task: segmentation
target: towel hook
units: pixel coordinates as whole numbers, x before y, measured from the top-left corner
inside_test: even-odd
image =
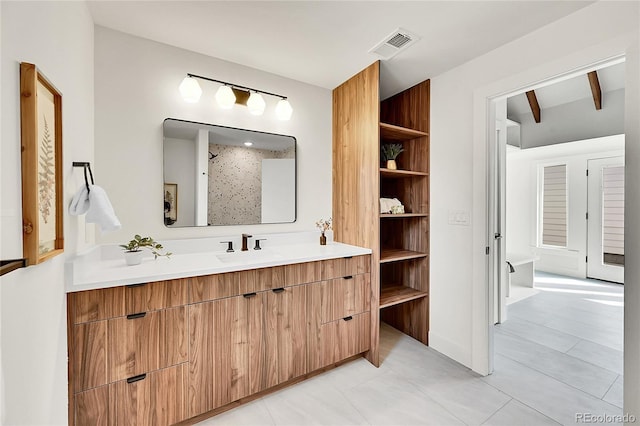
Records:
[[[84,175],[85,183],[88,193],[90,191],[89,183],[87,175],[87,170],[88,170],[90,177],[92,186],[93,184],[94,186],[94,180],[90,165],[90,162],[73,162],[72,165],[74,167],[83,167],[84,171]]]

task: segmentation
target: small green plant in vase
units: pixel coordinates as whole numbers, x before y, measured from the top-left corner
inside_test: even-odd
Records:
[[[168,252],[162,253],[163,247],[160,243],[156,242],[152,237],[142,237],[139,235],[135,235],[133,239],[126,244],[119,245],[124,249],[127,265],[136,265],[142,262],[143,249],[147,249],[154,255],[154,259],[156,259],[160,256],[164,256],[169,257],[172,253]]]
[[[383,161],[386,161],[386,169],[396,170],[397,168],[396,159],[398,155],[404,151],[402,144],[397,143],[393,144],[383,144],[381,147],[381,157]]]

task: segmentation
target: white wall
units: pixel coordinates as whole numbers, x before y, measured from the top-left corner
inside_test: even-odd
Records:
[[[486,180],[487,172],[488,98],[530,87],[552,77],[618,55],[635,53],[629,47],[638,37],[638,4],[634,2],[598,2],[432,79],[431,84],[431,219],[431,288],[430,345],[436,349],[481,373],[489,372],[488,326],[489,318],[487,299],[487,258],[484,247],[488,246]],[[471,211],[472,222],[470,227],[451,226],[447,223],[447,210]],[[629,105],[639,102],[637,91],[630,90],[627,83],[625,110],[627,121],[625,127],[637,125],[638,119],[628,115]],[[640,203],[630,207],[629,216],[640,216]],[[638,143],[637,139],[626,135],[627,148]],[[639,72],[634,68],[628,78],[637,82]],[[640,377],[633,377],[628,383],[640,384]],[[630,257],[640,256],[632,247]],[[639,278],[640,274],[628,280],[632,282]]]
[[[0,220],[1,246],[0,255],[2,259],[22,257],[20,174],[19,67],[21,61],[34,63],[63,95],[63,165],[65,206],[69,203],[73,194],[83,181],[81,170],[71,168],[72,161],[93,161],[93,23],[84,2],[0,2],[1,18],[1,145]],[[64,259],[86,247],[83,218],[70,217],[65,210],[64,219],[65,253],[41,264],[7,274],[0,279],[1,319],[1,356],[0,423],[10,425],[67,425],[67,374],[66,303],[63,272]]]
[[[178,191],[177,195],[178,199],[177,221],[171,226],[194,226],[196,215],[195,204],[195,190],[196,186],[195,182],[196,160],[196,141],[192,140],[181,139],[165,138],[164,141],[165,159],[164,166],[164,182],[177,184]],[[150,214],[152,209],[148,209]]]
[[[218,235],[239,235],[243,232],[281,232],[313,229],[316,220],[331,215],[331,91],[242,66],[100,27],[95,28],[95,80],[96,116],[95,139],[97,183],[106,189],[123,226],[121,231],[101,237],[101,241],[118,242],[128,240],[135,233],[148,234],[157,239],[199,237]],[[162,200],[162,121],[168,117],[296,136],[298,144],[298,218],[294,224],[283,224],[197,228],[165,228],[159,208]],[[262,117],[251,116],[245,107],[236,106],[231,110],[222,110],[213,102],[217,84],[200,82],[204,92],[199,104],[186,104],[179,95],[178,86],[188,72],[288,96],[295,111],[290,121],[279,121],[274,117],[275,98],[264,96],[268,106]]]
[[[541,147],[507,152],[506,175],[506,230],[505,234],[508,253],[536,254],[541,258],[535,265],[537,270],[584,278],[586,274],[587,238],[587,222],[585,214],[587,210],[587,180],[585,171],[589,159],[624,156],[624,134]],[[567,164],[568,224],[567,248],[545,248],[537,247],[537,227],[538,178],[539,168],[550,163]]]

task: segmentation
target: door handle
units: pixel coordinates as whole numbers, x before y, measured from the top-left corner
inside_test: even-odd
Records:
[[[494,235],[494,239],[498,240],[502,239],[502,235],[499,233],[495,233]]]

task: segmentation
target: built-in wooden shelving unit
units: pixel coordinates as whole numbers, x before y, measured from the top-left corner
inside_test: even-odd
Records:
[[[379,96],[380,64],[376,62],[338,87],[333,92],[333,224],[335,241],[372,248],[371,289],[371,350],[367,357],[374,365],[379,365],[379,321],[383,321],[424,343],[428,344],[429,316],[429,132],[430,84],[428,80],[384,100]],[[380,160],[380,146],[387,143],[401,143],[404,150],[396,159],[397,169],[388,169]],[[399,199],[406,209],[404,214],[381,214],[379,208],[380,197]],[[378,307],[379,315],[374,315],[374,307]]]
[[[386,286],[381,288],[380,293],[380,309],[386,308],[403,303],[426,297],[429,293],[416,290],[410,287],[399,285],[395,286]]]

